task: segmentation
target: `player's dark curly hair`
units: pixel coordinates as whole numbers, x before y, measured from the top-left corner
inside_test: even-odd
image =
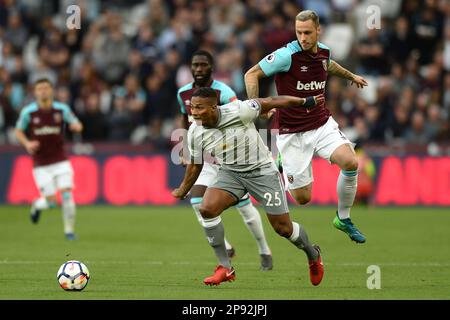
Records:
[[[208,60],[208,62],[212,65],[214,65],[214,61],[213,57],[208,51],[204,50],[198,50],[193,53],[192,58],[196,56],[205,56]]]
[[[215,90],[209,87],[201,87],[194,91],[192,97],[198,96],[196,97],[211,98],[217,98],[217,94]]]

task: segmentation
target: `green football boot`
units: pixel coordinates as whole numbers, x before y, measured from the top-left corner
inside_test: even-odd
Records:
[[[355,227],[350,218],[342,219],[340,219],[337,212],[336,211],[336,216],[333,221],[333,225],[338,229],[342,231],[347,234],[350,238],[352,240],[356,242],[357,243],[365,243],[366,239],[364,235]]]

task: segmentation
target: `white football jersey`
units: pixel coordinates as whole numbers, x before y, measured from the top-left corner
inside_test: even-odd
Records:
[[[273,162],[271,154],[258,132],[254,124],[254,120],[259,116],[261,109],[260,104],[255,100],[247,100],[243,101],[237,100],[225,105],[218,106],[219,116],[217,125],[213,128],[209,128],[199,125],[194,122],[190,127],[188,133],[188,145],[191,156],[194,160],[194,163],[202,163],[204,154],[210,154],[215,157],[220,165],[229,170],[243,172],[252,170]]]

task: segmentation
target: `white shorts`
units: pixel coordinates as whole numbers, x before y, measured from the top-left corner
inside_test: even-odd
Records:
[[[220,166],[217,164],[213,164],[206,162],[205,162],[203,166],[202,170],[198,178],[194,184],[195,185],[211,186],[212,184],[216,182],[219,169]]]
[[[328,121],[322,126],[316,129],[304,132],[300,132],[288,134],[277,135],[277,147],[282,157],[282,163],[286,189],[297,189],[308,185],[314,181],[312,170],[312,159],[315,154],[331,163],[330,159],[333,152],[340,146],[344,144],[349,144],[353,145],[339,129],[337,122],[330,116]]]
[[[37,186],[40,191],[42,196],[47,197],[56,194],[57,190],[66,189],[73,189],[73,169],[70,162],[67,160],[49,165],[40,166],[33,168],[33,174],[35,182]]]

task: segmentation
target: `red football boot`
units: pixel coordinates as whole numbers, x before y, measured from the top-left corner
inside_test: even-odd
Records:
[[[204,279],[204,283],[207,285],[218,285],[223,282],[227,281],[231,281],[230,282],[235,280],[235,271],[233,267],[229,268],[231,269],[226,268],[221,265],[217,266],[213,275]]]
[[[315,260],[310,260],[309,262],[310,276],[311,283],[315,286],[319,285],[323,277],[324,273],[324,269],[323,264],[320,253],[320,247],[316,245],[312,246],[317,250],[319,254],[318,258],[314,261]]]

